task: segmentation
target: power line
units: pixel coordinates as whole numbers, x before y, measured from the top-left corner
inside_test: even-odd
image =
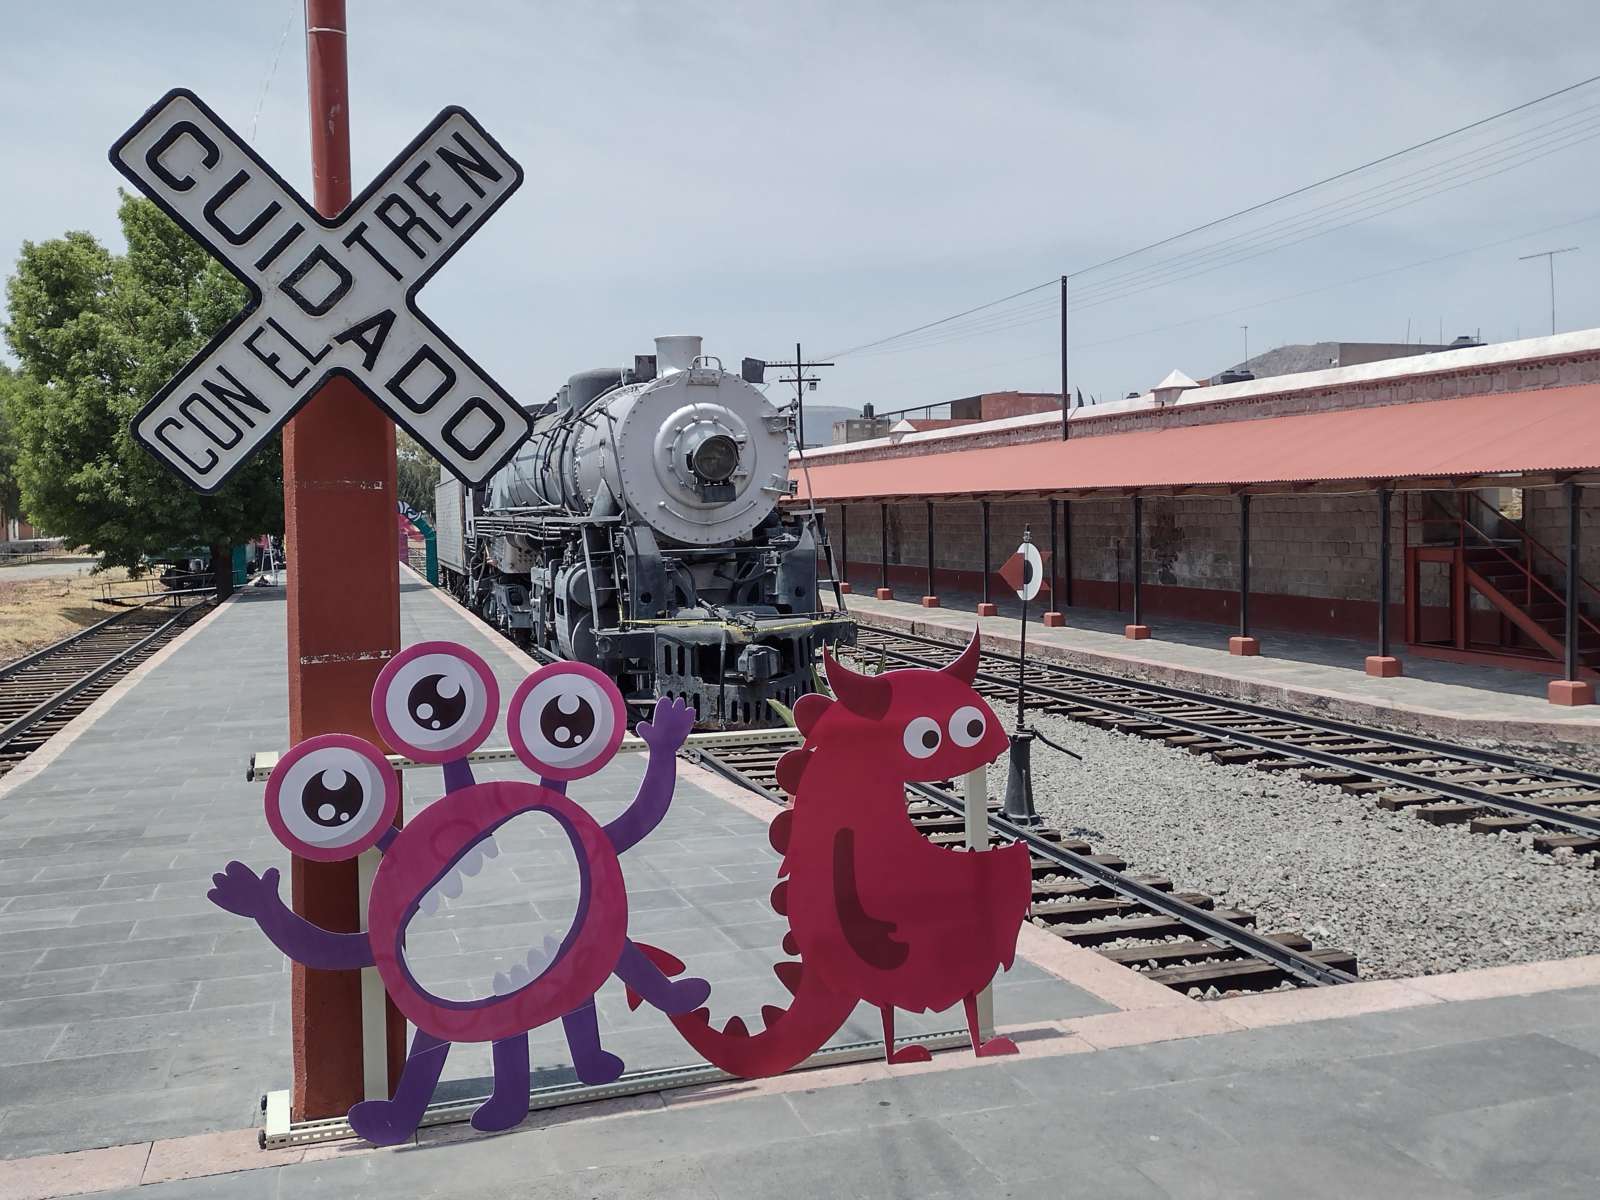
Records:
[[[1193,253],[1201,256],[1184,273],[1169,272],[1110,293],[1092,293],[1087,300],[1070,304],[1072,312],[1092,309],[1256,258],[1397,210],[1472,183],[1478,182],[1600,136],[1600,121],[1594,121],[1577,130],[1564,130],[1551,136],[1567,137],[1555,145],[1542,148],[1528,146],[1512,150],[1467,169],[1494,167],[1456,180],[1462,169],[1403,188],[1390,187],[1390,192],[1343,221],[1290,225],[1264,244],[1238,246],[1206,261],[1205,248]],[[992,314],[956,328],[897,340],[869,352],[868,357],[926,349],[974,336],[983,336],[1042,322],[1059,310],[1054,299]]]
[[[1070,272],[1067,278],[1074,278],[1108,267],[1337,182],[1545,103],[1600,81],[1600,75],[1595,75],[1352,167],[1154,242]],[[835,359],[880,347],[997,307],[1033,293],[1057,286],[1059,277],[1053,278],[990,302],[874,340],[829,353],[826,357]]]

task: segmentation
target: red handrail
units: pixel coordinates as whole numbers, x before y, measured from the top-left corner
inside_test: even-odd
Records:
[[[1540,542],[1529,533],[1520,521],[1512,521],[1513,526],[1524,543],[1526,558],[1532,563],[1532,555],[1526,553],[1526,548],[1530,547],[1540,552],[1560,566],[1564,572],[1567,565],[1566,560]],[[1474,491],[1456,493],[1468,496],[1478,504],[1488,509],[1503,520],[1512,520],[1507,518]],[[1600,588],[1579,574],[1578,581],[1581,587],[1594,594],[1596,599],[1600,601]],[[1480,535],[1487,539],[1488,535],[1479,530]],[[1564,595],[1559,598],[1564,601]]]
[[[1487,546],[1482,548],[1490,549],[1522,572],[1527,585],[1525,604],[1530,606],[1533,602],[1532,584],[1536,584],[1553,599],[1565,607],[1566,602],[1564,594],[1554,591],[1529,565],[1527,561],[1520,561],[1495,544],[1493,538],[1466,518],[1463,510],[1458,509],[1461,538],[1460,549],[1466,550],[1465,530],[1470,530],[1484,540]],[[1600,636],[1600,626],[1583,613],[1581,606],[1576,614],[1579,623]],[[1538,544],[1523,531],[1523,540]],[[1494,509],[1479,497],[1474,497],[1498,514]],[[1556,558],[1556,562],[1564,564],[1564,560]]]

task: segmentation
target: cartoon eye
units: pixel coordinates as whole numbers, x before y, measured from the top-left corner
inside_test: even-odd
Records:
[[[294,747],[274,768],[267,785],[265,804],[267,821],[278,841],[299,856],[320,861],[334,861],[351,858],[375,844],[392,824],[399,805],[398,781],[382,752],[368,741],[343,734],[330,734],[311,738]]]
[[[463,757],[482,743],[492,727],[499,708],[498,684],[486,663],[477,654],[455,643],[429,642],[412,646],[391,659],[379,676],[372,694],[372,717],[377,728],[392,748],[422,762],[440,763]]]
[[[920,759],[929,757],[939,748],[942,738],[939,725],[934,719],[927,717],[919,717],[914,719],[907,725],[903,737],[904,748],[912,757]]]
[[[986,720],[983,714],[977,707],[968,705],[960,708],[951,716],[948,727],[951,739],[957,746],[968,748],[977,744],[982,738],[986,730]]]
[[[546,777],[566,781],[584,777],[600,769],[613,756],[626,728],[625,703],[615,683],[600,670],[587,664],[568,662],[544,667],[523,681],[512,696],[508,717],[508,731],[514,751],[524,765]]]

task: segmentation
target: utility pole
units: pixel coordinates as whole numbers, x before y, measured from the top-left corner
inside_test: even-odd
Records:
[[[1240,326],[1243,334],[1244,357],[1241,369],[1248,370],[1248,362],[1249,358],[1248,345],[1248,325],[1244,324]]]
[[[796,422],[796,447],[803,470],[805,447],[803,413],[804,392],[808,386],[814,389],[819,380],[819,376],[806,374],[809,370],[834,366],[832,362],[808,362],[804,360],[801,343],[796,342],[794,362],[775,364],[793,368],[793,376],[779,378],[778,382],[794,383],[796,390],[795,406]],[[807,475],[807,514],[815,530],[817,539],[821,544],[837,607],[842,613],[845,609],[840,582],[840,572],[836,566],[830,541],[827,535],[824,515],[811,494]]]
[[[288,716],[291,745],[317,734],[340,732],[381,741],[371,719],[370,693],[379,671],[400,646],[398,565],[394,549],[396,469],[394,424],[349,378],[335,377],[324,385],[283,429],[285,544],[292,563],[287,582]],[[295,963],[291,975],[292,1105],[296,1119],[338,1116],[364,1097],[362,984],[359,972],[314,970]],[[351,202],[345,0],[305,0],[313,198],[318,213],[332,219]],[[318,862],[296,856],[290,866],[293,912],[327,930],[351,934],[362,928],[357,862]],[[404,1059],[405,1022],[388,1003],[386,1041],[391,1067]]]
[[[1060,365],[1062,400],[1062,414],[1061,437],[1064,442],[1069,436],[1069,424],[1070,396],[1068,382],[1068,276],[1062,275],[1060,279]]]
[[[803,416],[803,402],[804,390],[809,386],[813,391],[820,380],[818,376],[808,376],[806,372],[813,369],[830,367],[836,364],[829,362],[806,362],[803,358],[801,344],[796,342],[794,363],[778,362],[773,364],[787,369],[792,367],[794,371],[793,377],[780,377],[778,382],[795,384],[796,388],[795,408],[796,414],[796,431],[797,449],[803,454],[805,446]]]
[[[1541,257],[1546,257],[1549,277],[1550,308],[1551,314],[1551,335],[1556,334],[1556,309],[1553,258],[1558,254],[1577,251],[1581,247],[1576,246],[1557,248],[1518,257],[1520,262]]]

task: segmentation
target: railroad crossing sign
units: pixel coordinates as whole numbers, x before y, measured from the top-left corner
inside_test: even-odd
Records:
[[[522,183],[522,170],[464,109],[448,107],[337,217],[325,220],[192,92],[174,88],[143,116],[110,150],[112,164],[230,269],[250,290],[246,308],[137,414],[131,430],[143,445],[201,492],[212,493],[332,375],[345,375],[468,484],[480,484],[511,456],[532,429],[529,415],[414,306],[415,293]]]
[[[1014,554],[1001,566],[998,573],[1023,601],[1032,601],[1042,589],[1045,570],[1044,557],[1031,541],[1025,539]]]

